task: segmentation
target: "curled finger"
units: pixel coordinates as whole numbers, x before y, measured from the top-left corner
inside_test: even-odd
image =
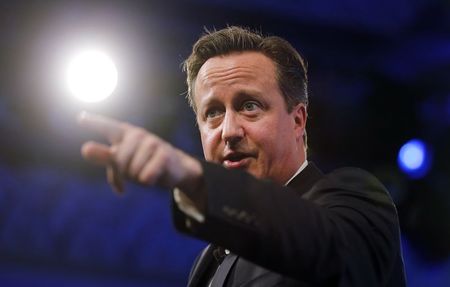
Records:
[[[106,170],[107,176],[107,180],[115,193],[119,194],[123,194],[124,192],[124,186],[122,177],[116,165],[112,164],[108,165]]]

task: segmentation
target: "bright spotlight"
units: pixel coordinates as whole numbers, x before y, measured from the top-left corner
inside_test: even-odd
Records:
[[[413,178],[419,178],[424,176],[427,172],[429,168],[430,164],[430,159],[431,155],[426,145],[423,141],[417,139],[413,139],[404,144],[401,148],[398,154],[398,164],[401,169],[408,175]]]
[[[117,84],[118,76],[117,70],[112,60],[104,53],[92,50],[80,54],[73,59],[70,63],[67,70],[67,81],[69,89],[74,96],[84,102],[98,102],[105,99],[112,94]]]

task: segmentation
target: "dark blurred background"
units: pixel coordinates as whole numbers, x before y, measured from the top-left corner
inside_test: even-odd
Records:
[[[310,70],[309,157],[326,171],[345,165],[356,165],[375,173],[389,189],[398,207],[401,222],[404,257],[409,286],[449,286],[450,282],[450,20],[450,2],[442,0],[325,0],[303,1],[275,0],[93,1],[1,1],[0,9],[0,286],[184,286],[191,263],[205,243],[176,233],[171,223],[168,191],[127,184],[127,194],[118,197],[109,190],[101,169],[90,166],[81,159],[79,152],[81,143],[93,136],[75,125],[75,115],[82,110],[105,114],[143,126],[192,154],[202,156],[193,115],[184,99],[186,88],[180,65],[205,27],[218,29],[230,25],[242,25],[286,38],[297,47],[308,60]],[[64,84],[64,73],[69,55],[83,43],[93,43],[104,48],[115,61],[119,74],[118,88],[108,100],[96,104],[84,104],[70,97]],[[425,143],[423,166],[409,175],[399,167],[399,150],[413,138]],[[415,152],[406,153],[406,161],[422,157]]]

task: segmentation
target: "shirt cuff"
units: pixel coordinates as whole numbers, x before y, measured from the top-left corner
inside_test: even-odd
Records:
[[[200,223],[203,223],[205,220],[204,216],[195,206],[194,202],[179,189],[178,188],[174,188],[173,192],[174,200],[180,210],[188,216]]]

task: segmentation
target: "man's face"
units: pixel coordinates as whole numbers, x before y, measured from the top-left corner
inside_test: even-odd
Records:
[[[205,159],[220,164],[229,169],[243,169],[258,178],[267,178],[283,184],[295,173],[305,158],[305,154],[302,136],[305,131],[306,117],[306,107],[302,104],[297,105],[292,112],[288,113],[284,99],[277,83],[275,65],[271,59],[258,52],[243,52],[210,58],[201,68],[196,79],[194,87],[194,99],[197,110],[197,117]]]

